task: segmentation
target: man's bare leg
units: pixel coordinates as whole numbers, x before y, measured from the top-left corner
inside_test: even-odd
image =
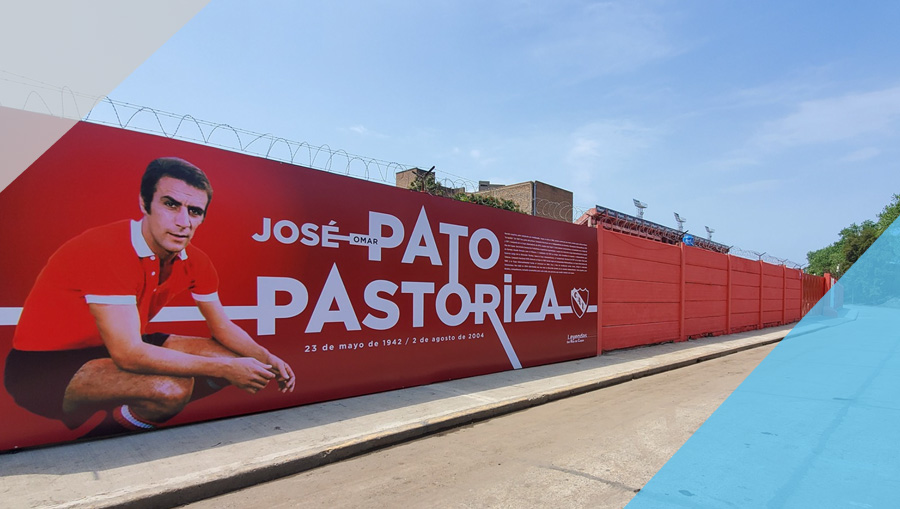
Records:
[[[98,410],[104,410],[126,404],[142,417],[153,422],[164,422],[180,412],[190,400],[194,382],[193,378],[139,374],[121,370],[110,358],[91,360],[77,371],[67,387],[63,401],[63,413],[67,416],[66,423],[70,427],[78,425]]]
[[[201,377],[202,383],[198,386],[193,377],[140,374],[122,370],[109,357],[88,362],[75,374],[67,387],[63,402],[63,411],[67,417],[64,422],[71,428],[77,427],[97,411],[128,405],[131,412],[148,421],[162,423],[177,415],[189,401],[214,393],[228,384],[227,380]],[[191,354],[210,357],[238,357],[235,353],[210,338],[171,335],[161,346]]]

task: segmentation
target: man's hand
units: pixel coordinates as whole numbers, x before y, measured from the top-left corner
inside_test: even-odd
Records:
[[[228,360],[226,372],[224,376],[231,384],[249,393],[254,394],[265,387],[271,379],[277,376],[272,372],[273,366],[249,357],[239,357]]]
[[[267,361],[271,366],[270,371],[276,378],[279,388],[282,393],[293,392],[296,381],[295,375],[289,365],[281,359],[273,354],[269,353],[268,356]]]
[[[233,323],[227,316],[221,303],[217,301],[197,301],[196,304],[206,320],[213,338],[227,349],[243,357],[251,357],[260,361],[262,365],[267,365],[268,374],[267,381],[275,378],[278,383],[280,391],[284,393],[293,391],[296,382],[294,374],[289,365],[254,341],[245,331]]]

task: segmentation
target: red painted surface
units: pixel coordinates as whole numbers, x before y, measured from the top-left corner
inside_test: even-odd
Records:
[[[298,390],[286,396],[271,390],[252,396],[229,388],[189,405],[170,425],[280,408],[468,376],[592,356],[606,350],[750,330],[799,320],[827,291],[826,278],[805,275],[796,270],[681,245],[671,245],[597,228],[596,234],[587,228],[486,208],[189,143],[88,124],[79,124],[0,195],[0,238],[17,240],[0,251],[0,371],[5,363],[18,313],[45,260],[64,242],[87,228],[138,215],[137,182],[145,164],[160,155],[179,155],[207,169],[217,197],[196,241],[213,259],[220,276],[220,295],[239,326],[288,362],[300,376]],[[0,410],[6,418],[0,449],[72,440],[87,430],[68,430],[62,423],[27,413],[0,389]],[[209,334],[200,316],[177,313],[151,324],[155,330],[191,335]],[[173,308],[191,309],[192,301],[185,295],[171,303]]]
[[[583,227],[462,202],[171,139],[80,122],[0,194],[0,269],[0,379],[3,375],[18,317],[39,272],[58,246],[89,228],[141,215],[138,200],[140,177],[148,162],[160,156],[181,156],[207,171],[216,195],[193,243],[209,255],[219,275],[219,293],[226,310],[253,339],[289,363],[298,376],[297,388],[291,394],[280,394],[274,384],[254,395],[230,387],[191,403],[166,425],[270,410],[451,379],[597,355],[596,233]],[[0,412],[4,416],[0,450],[70,440],[80,437],[105,416],[101,412],[79,429],[69,430],[61,421],[36,415],[19,406],[0,384]],[[204,336],[210,332],[187,292],[170,302],[145,331]],[[610,263],[629,278],[639,277],[644,268],[619,257]],[[47,389],[35,383],[33,398],[45,397]]]
[[[804,274],[799,270],[718,253],[694,247],[670,245],[598,228],[598,287],[601,291],[601,305],[598,337],[602,338],[600,351],[708,336],[713,336],[797,322],[825,294],[825,278]]]
[[[627,347],[676,340],[680,338],[681,304],[681,264],[682,252],[679,246],[664,244],[627,235],[613,233],[598,227],[599,243],[603,251],[597,255],[602,264],[600,310],[600,334],[602,338],[601,350],[610,350]]]
[[[804,315],[812,310],[815,305],[825,294],[831,286],[830,279],[830,274],[826,274],[824,277],[820,277],[807,274],[802,274],[801,287],[801,314]]]

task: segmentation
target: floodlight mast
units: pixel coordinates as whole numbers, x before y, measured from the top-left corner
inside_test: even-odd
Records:
[[[706,226],[705,227],[705,228],[708,234],[708,240],[711,240],[712,238],[712,234],[715,233],[715,229],[711,229],[710,227]]]
[[[646,207],[647,209],[647,204],[636,199],[633,199],[633,202],[637,210],[637,217],[639,218],[643,218],[644,210]]]
[[[684,224],[687,220],[686,219],[681,217],[676,211],[674,214],[676,222],[678,223],[678,227],[679,231],[684,231],[683,226]]]

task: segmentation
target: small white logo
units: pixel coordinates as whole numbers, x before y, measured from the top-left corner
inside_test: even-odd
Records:
[[[583,316],[587,310],[588,307],[589,293],[588,289],[584,288],[573,288],[570,293],[573,311],[579,318]]]

